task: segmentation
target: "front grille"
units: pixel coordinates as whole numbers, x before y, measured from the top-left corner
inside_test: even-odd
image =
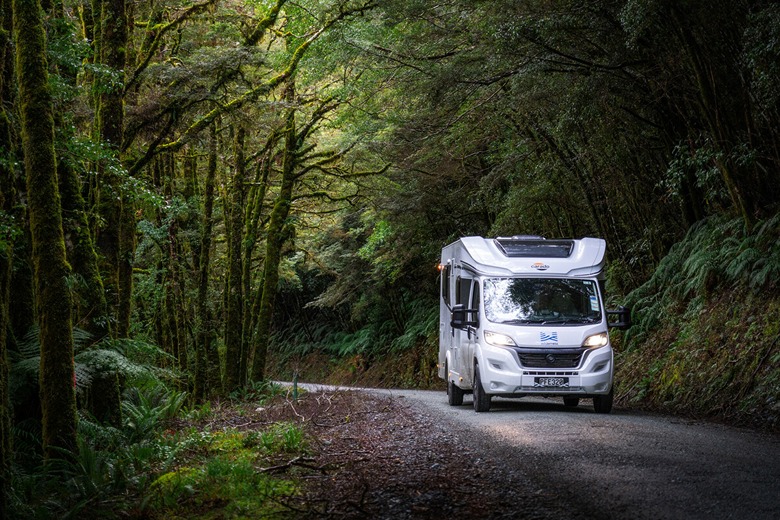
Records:
[[[583,350],[579,349],[573,350],[568,348],[567,350],[551,351],[550,350],[540,351],[518,350],[518,356],[523,367],[530,368],[575,368],[579,366],[582,358]]]

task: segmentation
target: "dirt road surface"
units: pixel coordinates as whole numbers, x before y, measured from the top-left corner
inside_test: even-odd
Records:
[[[437,443],[418,447],[422,450],[447,451],[440,456],[448,464],[427,477],[457,483],[466,481],[463,501],[478,501],[485,495],[484,514],[492,518],[730,519],[780,519],[780,436],[696,421],[616,409],[609,415],[595,414],[588,399],[575,408],[565,407],[560,399],[529,398],[512,400],[494,398],[490,413],[474,413],[469,395],[461,407],[448,406],[445,392],[400,390],[361,390],[391,399],[409,417],[425,423],[422,435],[418,431],[406,445],[429,434]],[[389,503],[386,517],[436,518],[436,511],[398,506],[395,511]],[[457,475],[459,467],[470,474]],[[496,502],[497,493],[505,498]],[[496,503],[494,511],[488,498]],[[427,456],[434,461],[436,452]],[[404,428],[415,429],[411,423]]]

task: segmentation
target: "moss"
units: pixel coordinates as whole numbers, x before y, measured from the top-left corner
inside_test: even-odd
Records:
[[[101,212],[105,218],[107,225],[100,238],[99,246],[105,260],[104,273],[105,288],[110,297],[109,303],[116,315],[118,337],[127,337],[129,326],[130,295],[127,291],[132,289],[132,265],[129,261],[128,252],[130,241],[125,230],[128,207],[123,213],[123,204],[128,204],[121,195],[118,175],[102,175],[107,179],[106,184],[100,188],[107,194],[101,199]],[[123,79],[126,58],[127,22],[125,0],[111,0],[102,2],[100,33],[96,45],[99,49],[99,61],[109,70],[116,71],[116,77]],[[100,90],[96,113],[96,122],[100,138],[121,154],[123,142],[124,111],[123,94],[123,81],[118,80],[109,87],[102,85],[94,85]]]
[[[780,300],[769,294],[755,295],[739,290],[722,292],[719,296],[706,299],[697,315],[680,324],[667,322],[659,327],[642,342],[629,351],[620,353],[617,358],[618,395],[621,401],[645,408],[774,429],[780,429],[780,349],[777,332],[777,317],[780,312]]]
[[[262,292],[255,336],[255,349],[251,376],[254,381],[264,381],[268,347],[270,339],[271,323],[279,278],[279,267],[281,260],[281,254],[285,239],[284,228],[291,207],[293,190],[295,182],[295,171],[298,159],[297,155],[300,139],[296,132],[295,119],[295,111],[291,109],[288,115],[282,171],[281,186],[271,213],[267,231]]]
[[[236,167],[230,193],[230,212],[228,254],[228,278],[226,290],[225,333],[225,345],[226,349],[225,362],[225,390],[230,392],[244,385],[246,378],[246,354],[243,350],[243,307],[244,301],[242,275],[242,254],[245,189],[244,144],[245,130],[239,126],[236,131],[234,143],[234,153]]]
[[[209,155],[207,175],[204,190],[204,196],[200,243],[197,325],[198,329],[196,352],[194,391],[194,397],[197,403],[204,400],[208,394],[212,393],[220,387],[219,358],[216,352],[214,333],[215,328],[212,323],[211,311],[208,305],[209,270],[211,259],[211,250],[213,219],[213,209],[217,163],[217,146],[216,129],[212,124],[209,142]]]
[[[62,197],[64,231],[69,246],[68,255],[70,263],[83,282],[76,289],[76,308],[79,312],[78,322],[97,339],[108,334],[108,311],[103,283],[98,269],[98,257],[94,247],[84,207],[84,201],[80,191],[80,181],[74,170],[65,163],[59,163],[58,168],[59,186]]]
[[[43,415],[43,441],[48,456],[59,456],[54,447],[76,449],[76,405],[73,381],[73,347],[69,288],[67,284],[70,268],[66,260],[55,159],[53,109],[48,80],[45,39],[39,3],[33,0],[14,0],[14,34],[16,42],[16,64],[28,200],[41,349],[40,389]]]

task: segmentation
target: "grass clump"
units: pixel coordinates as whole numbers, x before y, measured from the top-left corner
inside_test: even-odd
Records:
[[[301,456],[307,451],[303,429],[293,423],[278,422],[263,430],[242,430],[231,428],[215,431],[192,430],[182,435],[179,444],[188,448],[178,456],[177,467],[159,476],[151,485],[146,500],[148,515],[153,518],[265,518],[285,511],[279,500],[297,493],[297,485],[292,478],[278,478],[271,473],[279,461]]]

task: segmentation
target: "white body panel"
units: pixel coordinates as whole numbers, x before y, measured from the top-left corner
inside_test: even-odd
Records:
[[[607,315],[601,290],[606,245],[603,239],[589,238],[567,241],[549,241],[530,239],[526,249],[524,239],[487,239],[479,237],[465,237],[443,248],[441,258],[439,377],[454,384],[467,393],[473,391],[475,363],[478,364],[483,390],[492,396],[515,397],[530,395],[593,397],[608,394],[612,388],[614,367],[613,354],[607,332]],[[523,306],[529,313],[526,320],[511,320],[495,317],[507,308],[509,299],[521,300],[517,293],[525,287],[546,287],[546,283],[561,288],[558,292],[565,292],[570,287],[584,287],[582,294],[577,293],[579,313],[570,319],[556,312],[532,318],[530,308],[541,297],[537,294]],[[476,324],[462,328],[451,326],[452,308],[459,304],[475,311],[469,314]],[[494,296],[496,286],[516,283],[506,295]],[[504,344],[497,345],[486,340],[486,331],[489,338],[499,337]],[[600,340],[595,344],[585,344],[588,338]],[[536,247],[541,256],[533,256]],[[568,255],[566,245],[570,244]]]

